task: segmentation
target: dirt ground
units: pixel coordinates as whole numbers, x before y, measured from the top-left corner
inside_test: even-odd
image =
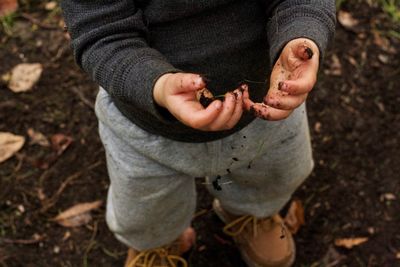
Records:
[[[400,38],[390,34],[392,29],[400,30],[380,9],[359,1],[343,4],[342,9],[349,11],[357,20],[357,24],[346,28],[339,24],[334,44],[330,47],[320,73],[318,84],[309,97],[308,106],[315,161],[315,168],[311,176],[295,193],[294,198],[301,200],[305,209],[306,223],[296,235],[297,259],[295,266],[366,266],[391,267],[400,266],[400,147],[399,143],[400,119]],[[27,137],[27,142],[17,155],[0,165],[0,266],[122,266],[127,249],[116,240],[106,227],[104,219],[104,206],[92,212],[92,220],[83,227],[66,228],[51,220],[60,212],[78,203],[105,200],[108,183],[104,152],[97,133],[97,123],[92,107],[98,87],[75,65],[66,36],[59,24],[60,16],[59,12],[47,11],[39,4],[28,7],[23,6],[12,30],[12,36],[0,33],[0,74],[4,74],[17,64],[25,62],[39,62],[45,67],[41,79],[31,92],[17,94],[11,92],[4,81],[0,83],[0,131],[9,132]],[[193,221],[198,234],[197,245],[186,256],[191,266],[198,267],[214,266],[231,267],[244,266],[231,240],[221,232],[221,223],[211,209],[211,199],[199,180],[198,216]],[[54,148],[30,144],[27,132],[30,127],[49,138],[59,133],[74,139],[69,146],[58,154]],[[335,246],[335,239],[367,237],[367,242],[349,249]],[[69,145],[66,138],[63,144]]]

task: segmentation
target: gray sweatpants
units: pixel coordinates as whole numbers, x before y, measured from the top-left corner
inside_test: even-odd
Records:
[[[313,167],[308,125],[306,113],[304,105],[295,110],[288,119],[276,123],[257,119],[242,130],[230,136],[216,141],[201,143],[188,143],[176,141],[148,133],[131,122],[120,113],[105,90],[100,89],[96,102],[96,114],[99,120],[99,131],[106,153],[108,171],[111,182],[108,193],[106,219],[109,227],[120,241],[131,247],[140,250],[158,247],[172,242],[190,225],[196,203],[195,177],[206,177],[209,183],[209,191],[220,200],[223,207],[228,211],[235,214],[249,214],[259,217],[265,217],[278,212],[290,198],[295,189],[307,178]]]

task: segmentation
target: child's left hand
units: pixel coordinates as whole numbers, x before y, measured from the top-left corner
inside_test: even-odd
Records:
[[[286,44],[273,68],[270,80],[270,88],[264,100],[264,105],[254,105],[254,111],[259,114],[264,118],[268,120],[281,120],[286,118],[292,113],[294,109],[301,105],[306,99],[316,82],[319,63],[319,50],[316,44],[311,40],[304,38],[299,38],[293,40]]]

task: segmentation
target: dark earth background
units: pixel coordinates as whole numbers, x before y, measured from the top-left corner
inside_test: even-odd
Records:
[[[295,236],[298,256],[295,266],[313,267],[322,266],[400,266],[400,147],[399,143],[400,119],[400,25],[381,6],[364,1],[342,1],[341,10],[348,11],[358,21],[353,26],[338,23],[335,41],[328,51],[319,76],[319,82],[309,97],[308,106],[316,167],[311,176],[296,192],[294,198],[301,200],[305,209],[305,224]],[[0,83],[0,131],[23,135],[29,141],[27,130],[32,128],[48,137],[59,134],[72,137],[73,141],[61,155],[56,155],[52,148],[26,143],[16,156],[0,164],[0,266],[122,266],[126,253],[126,247],[118,242],[107,229],[104,219],[104,206],[92,212],[93,219],[82,227],[66,228],[50,220],[62,211],[78,203],[105,200],[108,183],[104,153],[97,131],[97,122],[92,108],[98,87],[74,63],[67,36],[63,30],[59,8],[48,11],[44,7],[45,1],[22,1],[11,28],[0,32],[0,75],[7,72],[21,62],[40,62],[45,69],[40,80],[31,92],[16,94],[10,91],[4,81]],[[233,267],[244,266],[231,240],[221,232],[222,224],[212,212],[210,197],[199,180],[199,214],[193,221],[198,233],[197,245],[187,256],[191,266],[198,267],[212,266]],[[367,237],[368,241],[351,249],[335,246],[334,239]]]

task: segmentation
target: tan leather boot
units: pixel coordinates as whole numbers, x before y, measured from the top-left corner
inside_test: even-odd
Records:
[[[128,252],[124,267],[177,267],[175,266],[189,267],[185,259],[181,257],[182,254],[188,251],[193,244],[195,240],[195,233],[192,227],[185,230],[185,231],[178,240],[168,245],[158,248],[140,251],[130,248]]]
[[[216,198],[213,203],[213,208],[216,213],[226,224],[223,231],[228,235],[232,236],[240,251],[243,259],[249,267],[291,267],[295,258],[295,246],[293,238],[291,234],[287,229],[283,222],[282,218],[278,215],[262,219],[258,219],[253,216],[248,215],[244,216],[237,216],[230,214],[222,209],[219,201]]]

